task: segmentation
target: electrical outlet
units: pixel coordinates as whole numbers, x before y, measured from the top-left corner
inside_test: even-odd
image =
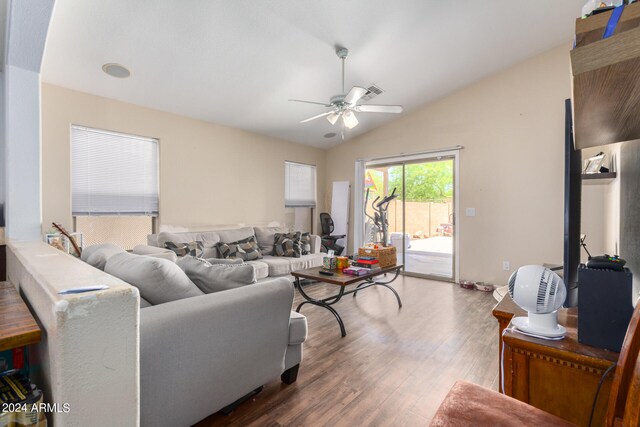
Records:
[[[509,271],[510,269],[510,262],[508,261],[503,261],[503,270],[505,271]]]

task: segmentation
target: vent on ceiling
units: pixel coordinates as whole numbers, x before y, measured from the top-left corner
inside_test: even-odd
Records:
[[[371,85],[371,86],[367,88],[367,92],[365,94],[361,99],[367,101],[368,101],[381,94],[385,91],[384,90],[374,84]]]

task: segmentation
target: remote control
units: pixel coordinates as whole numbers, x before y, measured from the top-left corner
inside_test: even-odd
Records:
[[[321,270],[320,269],[319,274],[330,276],[333,276],[334,274],[333,272],[325,270]]]

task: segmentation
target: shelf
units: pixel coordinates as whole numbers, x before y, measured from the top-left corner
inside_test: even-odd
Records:
[[[640,139],[640,117],[637,113],[637,107],[640,102],[640,80],[637,74],[640,64],[640,3],[636,3],[626,7],[614,35],[605,39],[594,40],[599,31],[603,31],[610,12],[588,18],[576,23],[576,47],[571,52],[571,60],[573,79],[574,132],[576,148],[580,149],[613,143]]]
[[[606,173],[600,173],[586,174],[582,174],[582,185],[606,185],[614,181],[617,175],[616,172],[610,172]]]

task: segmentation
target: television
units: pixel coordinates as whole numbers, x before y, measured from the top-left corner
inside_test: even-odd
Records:
[[[573,133],[573,125],[571,99],[566,99],[565,104],[565,153],[564,176],[564,240],[563,263],[563,279],[567,288],[567,298],[564,305],[568,307],[578,306],[578,272],[581,251],[580,240],[582,175],[582,160],[581,151],[575,149]]]

